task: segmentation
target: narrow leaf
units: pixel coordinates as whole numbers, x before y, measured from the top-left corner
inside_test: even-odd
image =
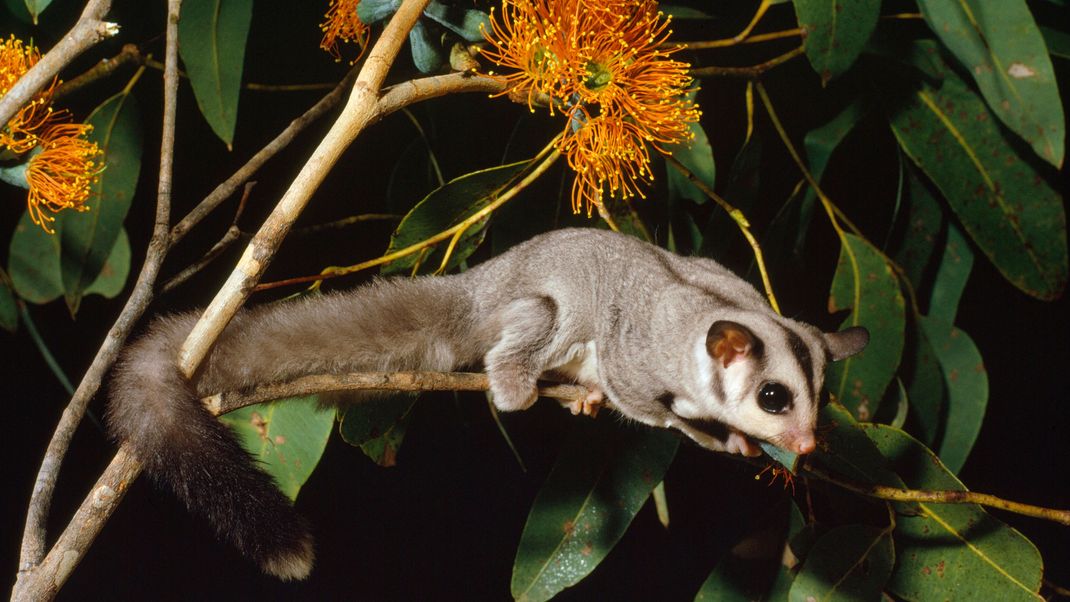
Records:
[[[878,405],[898,368],[904,346],[905,304],[896,276],[879,251],[864,239],[851,234],[845,234],[829,297],[829,312],[852,310],[843,326],[863,326],[870,330],[871,344],[859,355],[829,365],[826,384],[831,393],[860,420],[868,420],[876,413]]]
[[[142,141],[140,114],[134,97],[126,93],[120,93],[108,99],[93,111],[87,121],[94,127],[89,139],[96,142],[104,154],[105,168],[93,188],[89,202],[90,210],[85,212],[64,212],[57,216],[57,235],[61,245],[60,264],[64,296],[71,313],[75,314],[89,286],[98,278],[115,246],[135,193],[141,165]]]
[[[547,600],[589,574],[605,557],[621,537],[656,485],[660,482],[676,451],[678,439],[667,431],[646,429],[636,430],[619,428],[613,421],[604,420],[580,422],[565,444],[555,465],[534,503],[521,537],[513,570],[512,593],[515,599],[524,601]]]
[[[220,417],[222,421],[235,430],[244,447],[257,461],[259,467],[273,477],[282,492],[292,500],[296,499],[300,489],[317,465],[325,447],[334,422],[335,411],[317,408],[315,404],[315,396],[311,396],[245,407]]]
[[[794,6],[799,24],[807,31],[805,48],[807,57],[815,71],[820,75],[823,85],[847,71],[858,57],[875,28],[879,16],[880,0],[794,0]]]
[[[715,187],[716,168],[711,144],[705,131],[697,121],[689,124],[689,130],[692,136],[690,141],[668,145],[666,150],[700,181],[711,189]],[[669,193],[674,198],[686,198],[700,204],[707,202],[709,198],[676,169],[666,165]],[[689,98],[694,99],[698,89],[689,92]]]
[[[911,432],[925,444],[932,445],[939,437],[942,419],[945,413],[946,391],[940,362],[933,348],[926,330],[921,323],[925,316],[914,316],[911,341],[912,350],[906,355],[911,359],[900,371],[907,387],[910,404],[908,412]]]
[[[16,227],[10,243],[8,271],[14,288],[19,297],[32,303],[41,304],[47,303],[63,295],[63,286],[60,271],[60,251],[59,228],[63,227],[59,218],[53,226],[57,229],[56,234],[49,234],[33,223],[28,212],[24,211]]]
[[[1025,0],[918,0],[919,8],[933,31],[973,77],[992,111],[1013,131],[1030,143],[1036,153],[1046,161],[1061,168],[1064,152],[1065,124],[1063,109],[1053,69],[1044,39],[1035,22]]]
[[[107,298],[114,298],[122,291],[129,273],[131,262],[131,249],[128,235],[125,228],[120,230],[120,234],[112,250],[104,264],[97,278],[85,289],[85,294],[98,294]]]
[[[527,166],[529,162],[525,161],[474,172],[457,178],[432,192],[413,208],[399,224],[392,236],[386,253],[391,253],[417,243],[443,231],[469,217],[492,202],[501,189]],[[409,255],[388,264],[382,270],[383,274],[410,273],[419,260],[421,273],[432,272],[439,268],[448,241],[434,245],[430,253]],[[482,242],[486,233],[487,218],[484,218],[470,226],[460,238],[447,265],[447,269],[454,268],[467,258]]]
[[[38,23],[38,17],[52,2],[52,0],[24,0],[27,11],[29,12],[35,25]]]
[[[185,65],[200,110],[216,135],[231,149],[237,116],[240,89],[246,43],[251,21],[253,4],[252,0],[185,0],[182,9],[182,17],[179,23],[180,54]]]
[[[969,244],[960,230],[954,223],[948,223],[947,238],[935,278],[929,304],[929,317],[945,324],[954,324],[960,300],[973,266],[974,256]]]
[[[972,600],[1041,600],[1037,593],[1041,585],[1042,560],[1036,548],[1017,531],[989,515],[978,505],[919,503],[897,517],[893,536],[897,552],[897,563],[887,587],[890,592],[904,599],[922,602],[953,599]],[[906,433],[884,425],[871,424],[861,426],[888,460],[892,469],[913,489],[965,491],[965,487],[949,472],[935,455]]]
[[[831,530],[818,539],[811,548],[802,567],[791,588],[788,598],[790,602],[807,602],[811,600],[834,601],[845,601],[878,599],[884,585],[892,572],[895,556],[890,530],[864,525],[845,525]]]
[[[1042,299],[1054,299],[1064,290],[1067,278],[1066,218],[1061,196],[1037,169],[1017,154],[1005,131],[1001,129],[987,105],[945,64],[942,83],[938,89],[925,82],[903,105],[891,108],[890,123],[901,147],[938,187],[970,236],[1008,280],[1026,293]],[[931,58],[939,55],[932,46],[918,43]],[[896,88],[890,88],[885,91],[890,95]]]
[[[987,374],[981,355],[973,341],[965,332],[932,318],[923,318],[921,322],[939,360],[948,395],[947,414],[944,424],[943,435],[936,450],[944,464],[953,473],[958,473],[964,464],[979,434],[986,410],[989,391]]]

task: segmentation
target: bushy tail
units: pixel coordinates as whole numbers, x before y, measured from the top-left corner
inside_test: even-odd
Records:
[[[384,281],[352,292],[266,306],[239,314],[225,331],[193,383],[183,377],[176,364],[178,349],[197,318],[190,314],[156,320],[147,333],[124,351],[113,376],[108,411],[108,427],[115,438],[129,443],[153,479],[171,487],[193,513],[207,517],[221,539],[231,542],[266,572],[284,580],[306,578],[313,563],[313,545],[308,526],[266,473],[259,470],[228,428],[209,413],[199,400],[206,395],[316,373],[410,369],[447,370],[478,359],[464,326],[470,322],[470,299],[452,278]]]

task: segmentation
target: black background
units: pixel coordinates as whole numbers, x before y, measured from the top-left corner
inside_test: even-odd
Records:
[[[316,528],[318,559],[311,579],[301,584],[278,584],[214,539],[205,525],[187,515],[170,494],[139,479],[60,594],[64,599],[507,599],[512,561],[528,509],[553,462],[559,443],[576,420],[548,401],[504,421],[529,469],[523,473],[496,429],[481,396],[426,395],[420,405],[395,468],[381,469],[335,436],[296,504]],[[1070,508],[1066,446],[1068,387],[1067,300],[1044,304],[1015,291],[979,253],[960,311],[958,325],[972,336],[985,358],[991,389],[988,416],[975,449],[960,476],[971,489],[1043,505]],[[649,503],[605,562],[561,599],[690,599],[736,534],[734,526],[752,520],[773,522],[783,509],[784,491],[753,479],[755,468],[683,445],[665,481],[673,520],[668,530],[660,526]],[[3,503],[2,573],[14,576],[26,504],[41,457],[67,397],[38,355],[24,327],[4,341],[6,472]],[[181,85],[173,213],[179,217],[323,93],[243,92],[234,151],[228,152],[199,117],[189,86]],[[311,224],[367,211],[400,210],[395,199],[413,201],[429,190],[429,179],[394,179],[393,168],[408,176],[423,144],[406,119],[397,115],[367,131],[328,177],[300,223]],[[451,151],[438,154],[447,178],[532,153],[558,124],[505,101],[472,95],[413,108],[433,143]],[[245,63],[247,82],[280,83],[334,81],[345,71],[317,49],[321,4],[259,0]],[[872,165],[893,163],[890,135],[875,124],[863,125],[836,155],[829,190],[860,223],[886,223],[886,217],[864,207],[888,207],[894,177]],[[86,299],[75,323],[60,302],[29,311],[60,363],[77,382],[122,304],[93,297]],[[335,234],[287,242],[266,279],[310,273],[325,265],[353,263],[382,251],[389,229],[368,224]],[[837,321],[822,309],[838,246],[819,218],[812,237],[811,270],[774,273],[782,304],[791,313],[831,329]],[[146,132],[141,182],[127,224],[133,246],[135,271],[143,256],[154,209],[161,97],[160,72],[151,69],[137,89]],[[79,430],[65,462],[52,512],[50,535],[55,538],[115,450],[100,430],[87,421]],[[741,82],[713,79],[699,97],[723,174],[742,138]],[[253,231],[329,124],[330,117],[311,127],[294,145],[275,158],[261,174],[242,227]],[[79,60],[71,75],[132,41],[162,57],[163,2],[118,4],[113,15],[125,32]],[[808,110],[820,88],[803,59],[778,71],[768,84],[792,132],[804,132],[830,116]],[[1036,543],[1045,558],[1046,577],[1063,585],[1070,583],[1068,527],[997,512]],[[206,303],[240,253],[237,247],[187,285],[155,302],[153,311],[185,309]],[[776,138],[766,138],[759,214],[786,197],[797,177]],[[233,199],[175,251],[164,268],[170,276],[202,254],[225,230],[234,207]],[[58,2],[43,17],[46,27],[35,31],[2,12],[4,23],[47,48],[76,16],[77,7]],[[518,211],[539,223],[555,212],[561,173],[520,199]],[[129,71],[64,100],[80,117],[124,84]],[[692,34],[691,39],[711,39],[735,32],[745,20],[746,2],[737,11]],[[9,240],[24,193],[3,187],[0,240]],[[704,56],[704,61],[747,64],[772,55],[752,49]],[[739,271],[748,268],[747,250],[739,244],[723,260]],[[778,9],[768,29],[791,26],[790,10]],[[848,199],[846,191],[869,190],[873,199]],[[1066,63],[1056,63],[1066,98]],[[90,407],[99,416],[103,406],[100,394]],[[411,69],[403,54],[399,70]]]

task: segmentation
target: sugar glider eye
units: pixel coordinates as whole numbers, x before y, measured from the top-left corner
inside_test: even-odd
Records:
[[[783,385],[774,382],[770,382],[762,385],[758,393],[758,403],[762,410],[772,414],[781,414],[786,412],[790,407],[792,403],[792,395]]]

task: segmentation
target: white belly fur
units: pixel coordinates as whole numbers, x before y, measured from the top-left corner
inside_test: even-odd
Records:
[[[598,375],[598,364],[597,349],[594,341],[588,341],[584,343],[575,343],[561,356],[559,364],[551,368],[552,371],[572,379],[579,384],[592,388],[597,387],[599,382]]]

